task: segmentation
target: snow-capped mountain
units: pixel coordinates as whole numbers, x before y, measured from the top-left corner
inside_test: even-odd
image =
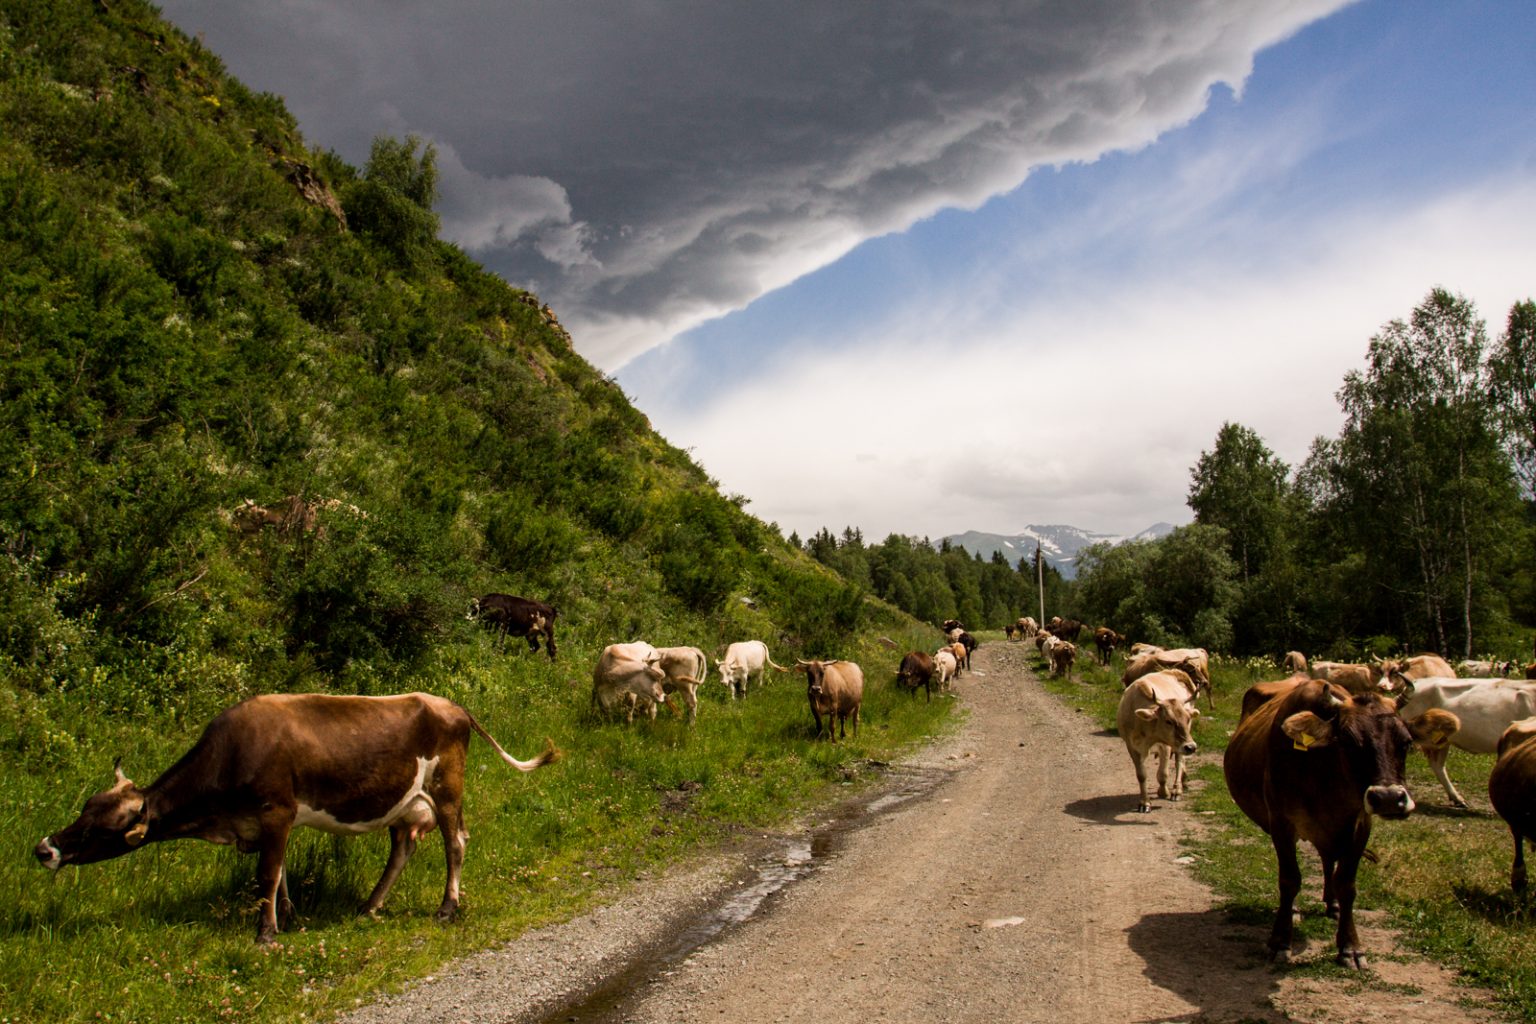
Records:
[[[1046,561],[1066,578],[1075,577],[1077,555],[1083,548],[1096,543],[1120,544],[1129,541],[1154,540],[1165,536],[1175,528],[1172,524],[1160,522],[1130,536],[1098,533],[1063,524],[1026,526],[1020,534],[1003,535],[971,531],[943,538],[951,544],[988,559],[999,550],[1010,564],[1016,566],[1021,559],[1032,559],[1037,542]]]

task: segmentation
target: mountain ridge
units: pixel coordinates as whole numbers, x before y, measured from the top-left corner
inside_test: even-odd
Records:
[[[1015,568],[1025,559],[1031,558],[1037,543],[1046,562],[1068,579],[1075,578],[1077,557],[1084,548],[1099,543],[1117,545],[1128,542],[1159,539],[1177,528],[1172,524],[1160,521],[1136,533],[1127,535],[1102,533],[1064,524],[1028,524],[1018,534],[1000,534],[972,530],[944,537],[943,541],[989,560],[998,552]]]

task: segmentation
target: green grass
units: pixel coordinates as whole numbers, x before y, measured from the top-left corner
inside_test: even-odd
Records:
[[[1453,750],[1447,770],[1472,807],[1469,811],[1454,810],[1421,754],[1411,753],[1408,762],[1408,783],[1419,807],[1406,822],[1375,822],[1370,845],[1380,862],[1361,864],[1358,908],[1384,910],[1411,947],[1431,960],[1459,971],[1464,980],[1490,990],[1501,1008],[1514,1019],[1536,1020],[1536,919],[1531,902],[1516,900],[1508,884],[1513,840],[1487,800],[1487,780],[1495,758]],[[1237,722],[1242,692],[1253,682],[1285,675],[1261,661],[1213,660],[1214,713],[1204,707],[1195,732],[1201,750],[1195,757],[1190,808],[1205,825],[1186,837],[1198,877],[1213,888],[1227,914],[1267,929],[1278,901],[1275,855],[1267,836],[1238,809],[1229,796],[1220,765],[1227,739]],[[1047,688],[1113,728],[1120,695],[1121,658],[1109,670],[1079,662],[1075,681],[1047,681]],[[1300,933],[1316,946],[1331,948],[1335,923],[1324,916],[1316,858],[1303,857]],[[1367,950],[1378,959],[1385,951]]]
[[[87,794],[105,787],[118,754],[129,774],[146,785],[196,739],[204,719],[146,718],[112,722],[62,700],[48,706],[49,728],[69,750],[64,768],[51,772],[11,769],[0,824],[18,845],[0,871],[0,1021],[300,1020],[323,1017],[436,968],[446,960],[511,938],[530,927],[565,919],[697,850],[728,839],[741,827],[771,827],[837,790],[876,777],[872,765],[946,728],[951,703],[915,700],[891,687],[899,654],[871,642],[847,653],[866,669],[867,689],[859,738],[836,744],[814,741],[802,676],[773,674],[743,701],[730,702],[714,670],[702,692],[697,726],[668,718],[625,724],[593,721],[588,714],[589,674],[599,643],[570,637],[556,665],[523,651],[498,656],[487,640],[448,649],[416,686],[460,700],[512,753],[530,757],[550,735],[567,755],[555,765],[525,776],[505,766],[478,739],[472,742],[466,792],[467,851],[462,919],[446,927],[433,922],[445,872],[439,837],[427,836],[376,921],[353,916],[381,872],[389,844],[383,834],[344,840],[302,829],[291,842],[288,865],[300,920],[270,949],[254,945],[254,858],[197,841],[154,844],[119,860],[47,874],[29,855],[32,842],[72,821]],[[927,630],[905,635],[886,628],[905,648],[930,646]]]

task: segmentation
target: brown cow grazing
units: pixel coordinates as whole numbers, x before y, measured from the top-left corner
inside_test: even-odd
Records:
[[[854,734],[857,739],[864,683],[862,670],[857,663],[842,660],[824,661],[806,661],[797,659],[795,670],[806,673],[808,683],[807,696],[819,738],[822,732],[822,714],[827,716],[826,732],[831,741],[846,737],[846,722],[851,716],[854,726]]]
[[[898,684],[908,689],[913,696],[920,685],[925,691],[927,700],[931,701],[932,686],[936,670],[934,658],[922,651],[911,651],[904,656],[897,672],[896,680]]]
[[[1357,870],[1370,835],[1372,815],[1401,820],[1413,811],[1415,805],[1403,781],[1406,752],[1417,739],[1458,727],[1454,715],[1436,710],[1409,724],[1397,716],[1393,703],[1376,694],[1354,694],[1319,680],[1305,680],[1260,706],[1233,731],[1224,759],[1225,776],[1234,801],[1272,840],[1278,861],[1279,903],[1268,944],[1271,959],[1289,959],[1293,910],[1301,879],[1296,850],[1297,840],[1312,842],[1321,857],[1324,879],[1324,901],[1330,915],[1337,914],[1337,962],[1346,967],[1363,967],[1365,963],[1353,917]]]
[[[1527,718],[1510,725],[1498,740],[1498,758],[1489,779],[1489,796],[1495,810],[1509,825],[1514,841],[1514,856],[1511,874],[1511,886],[1516,894],[1523,895],[1528,885],[1523,845],[1526,838],[1536,839],[1536,718]]]
[[[504,645],[507,636],[525,636],[532,651],[538,651],[540,637],[544,638],[547,654],[552,661],[556,656],[554,621],[558,613],[555,608],[545,603],[502,593],[489,593],[472,600],[466,618],[477,621],[497,631],[499,644]]]
[[[1307,657],[1299,651],[1289,651],[1283,657],[1281,667],[1293,675],[1300,674],[1304,675],[1308,673]]]
[[[1151,812],[1145,764],[1148,755],[1155,752],[1158,757],[1158,797],[1174,801],[1181,799],[1186,775],[1183,759],[1197,750],[1191,731],[1194,720],[1201,713],[1192,704],[1198,691],[1194,682],[1181,670],[1148,674],[1138,679],[1123,692],[1117,715],[1117,726],[1134,766],[1140,790],[1139,813]],[[1172,780],[1168,771],[1170,757],[1173,763]]]
[[[183,838],[198,838],[259,854],[257,877],[261,895],[256,940],[271,943],[278,932],[278,914],[291,915],[284,861],[290,831],[302,825],[345,836],[390,829],[391,851],[383,874],[360,913],[376,913],[424,834],[439,828],[448,854],[446,889],[436,917],[448,921],[456,915],[467,833],[461,816],[467,749],[472,731],[486,740],[504,761],[526,773],[559,758],[552,742],[535,759],[523,762],[509,755],[464,708],[444,698],[424,693],[380,697],[297,694],[262,695],[232,706],[213,719],[193,748],[146,788],[137,786],[117,768],[115,786],[89,798],[77,821],[37,844],[35,854],[47,868],[90,863],[124,855],[147,843]]]
[[[1110,664],[1111,656],[1115,647],[1124,643],[1126,637],[1107,627],[1102,626],[1095,629],[1094,634],[1094,640],[1102,664],[1106,666]]]

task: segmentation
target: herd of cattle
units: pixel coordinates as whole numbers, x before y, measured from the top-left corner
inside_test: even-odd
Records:
[[[527,773],[560,758],[552,741],[530,761],[514,758],[462,707],[444,698],[418,692],[401,696],[266,695],[251,698],[217,715],[191,750],[148,787],[139,787],[117,767],[114,786],[89,798],[76,822],[38,842],[34,854],[49,869],[118,857],[151,842],[194,837],[259,854],[257,942],[271,942],[291,910],[284,861],[289,834],[301,824],[344,836],[389,829],[392,847],[382,876],[361,911],[377,912],[424,833],[442,832],[448,873],[439,919],[456,915],[466,836],[462,816],[464,771],[471,732],[483,737],[506,763]],[[1290,677],[1249,687],[1223,762],[1233,801],[1272,838],[1278,859],[1280,900],[1268,945],[1275,959],[1289,957],[1293,909],[1300,882],[1296,843],[1312,842],[1324,863],[1324,903],[1337,920],[1338,961],[1348,966],[1364,963],[1352,916],[1357,868],[1369,838],[1372,817],[1405,818],[1416,806],[1403,781],[1407,751],[1422,748],[1452,804],[1467,806],[1444,768],[1449,747],[1499,755],[1489,783],[1491,801],[1514,835],[1513,888],[1526,889],[1523,842],[1536,836],[1536,663],[1517,681],[1514,664],[1463,663],[1464,679],[1436,655],[1358,665],[1313,661],[1291,651],[1284,661]],[[1116,724],[1135,768],[1141,812],[1151,811],[1147,760],[1156,754],[1159,799],[1181,799],[1201,690],[1213,707],[1207,651],[1134,645],[1128,651]],[[591,707],[605,714],[645,712],[652,718],[678,694],[692,725],[710,659],[696,647],[660,647],[634,640],[604,647],[594,668]],[[793,669],[776,665],[761,640],[731,643],[716,666],[732,700],[763,683],[767,670],[804,673],[817,737],[843,738],[850,718],[857,737],[864,673],[852,660],[797,660]],[[468,615],[505,637],[520,636],[554,660],[556,608],[538,601],[493,592],[473,601]],[[969,664],[978,641],[956,620],[945,621],[945,644],[933,653],[910,651],[902,658],[895,682],[910,692],[944,690]],[[1084,624],[1060,617],[1042,626],[1026,616],[1005,629],[1010,641],[1032,639],[1056,675],[1070,672]],[[1104,665],[1127,638],[1102,626],[1092,634]]]
[[[1243,695],[1239,723],[1228,742],[1222,766],[1232,799],[1272,840],[1278,861],[1279,902],[1267,946],[1273,959],[1289,958],[1294,905],[1301,881],[1296,849],[1299,840],[1313,843],[1322,861],[1326,912],[1337,919],[1337,961],[1343,966],[1363,967],[1364,960],[1353,918],[1357,869],[1370,835],[1372,817],[1404,819],[1416,806],[1404,783],[1406,756],[1413,745],[1422,750],[1454,806],[1467,806],[1444,767],[1449,747],[1499,755],[1489,781],[1490,802],[1510,827],[1515,846],[1510,885],[1520,894],[1526,889],[1523,842],[1536,836],[1536,662],[1524,669],[1525,679],[1504,678],[1520,667],[1512,663],[1462,662],[1462,676],[1435,654],[1360,665],[1308,660],[1298,652],[1288,652],[1283,663],[1290,677],[1251,685]],[[1151,754],[1158,757],[1158,797],[1178,801],[1184,790],[1185,758],[1197,750],[1192,731],[1200,689],[1211,695],[1207,653],[1201,649],[1163,650],[1136,644],[1125,667],[1116,724],[1132,760],[1140,792],[1138,811],[1151,810],[1146,763]]]

